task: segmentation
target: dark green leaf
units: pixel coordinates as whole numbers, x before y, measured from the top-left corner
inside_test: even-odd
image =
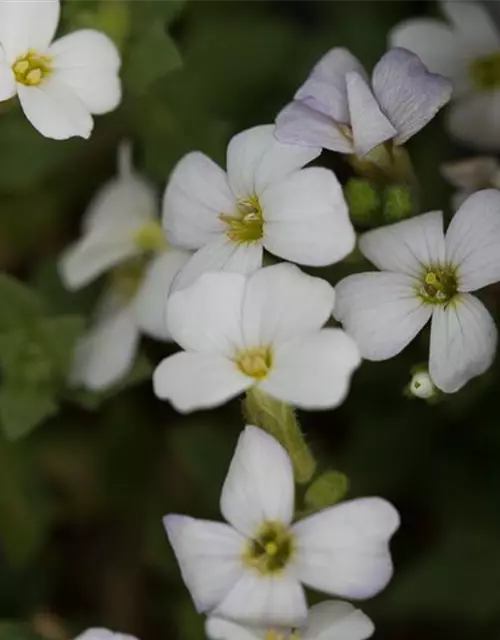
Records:
[[[31,387],[16,387],[6,384],[0,390],[0,426],[7,440],[15,440],[27,435],[47,418],[58,412],[58,406],[54,398],[47,389],[38,389]]]

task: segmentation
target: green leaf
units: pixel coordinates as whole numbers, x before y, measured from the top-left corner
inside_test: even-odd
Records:
[[[7,384],[0,388],[0,426],[6,438],[10,441],[18,439],[27,435],[47,418],[58,412],[58,406],[54,398],[47,390],[30,387],[15,387]]]
[[[304,499],[307,508],[315,510],[319,510],[337,503],[341,501],[347,493],[349,488],[349,480],[346,475],[338,471],[332,470],[328,470],[316,478],[307,490]]]
[[[174,42],[166,32],[161,22],[153,22],[144,29],[138,38],[133,40],[130,46],[128,59],[125,68],[125,77],[131,90],[138,94],[144,93],[150,85],[172,71],[182,66],[182,59]]]
[[[43,302],[39,295],[16,279],[5,274],[0,274],[0,299],[2,302],[0,306],[0,332],[32,323],[34,318],[38,318],[42,316],[43,310]]]
[[[85,321],[83,317],[74,315],[44,319],[38,326],[39,340],[52,366],[53,374],[65,379],[68,373],[73,359],[73,355],[77,340],[82,334],[85,327]]]
[[[43,640],[43,637],[34,631],[28,624],[17,622],[4,622],[0,622],[0,640]]]

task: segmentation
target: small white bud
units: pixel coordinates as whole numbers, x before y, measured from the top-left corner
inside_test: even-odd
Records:
[[[427,371],[419,371],[413,375],[409,388],[411,394],[419,398],[426,399],[432,398],[437,393],[437,389]]]

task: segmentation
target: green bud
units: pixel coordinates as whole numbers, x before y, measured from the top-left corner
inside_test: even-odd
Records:
[[[383,216],[386,221],[390,223],[394,223],[403,220],[412,216],[415,209],[415,201],[413,192],[410,187],[403,185],[390,185],[384,191],[384,195]]]
[[[379,218],[379,213],[381,205],[381,199],[378,191],[371,181],[363,178],[350,178],[344,188],[344,194],[348,204],[351,218],[354,223],[366,226],[376,224]]]
[[[305,504],[307,509],[316,511],[333,505],[341,501],[347,493],[349,488],[349,481],[346,475],[340,472],[332,470],[327,470],[314,481],[309,487],[304,498]]]

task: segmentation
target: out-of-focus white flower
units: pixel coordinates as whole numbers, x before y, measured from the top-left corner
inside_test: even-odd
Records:
[[[459,190],[452,196],[452,204],[455,211],[462,204],[470,195],[479,190],[491,187],[500,189],[500,163],[497,158],[490,156],[478,156],[457,161],[445,163],[441,166],[441,172],[443,176],[447,181]]]
[[[341,187],[332,171],[318,167],[302,168],[320,154],[321,148],[304,148],[280,143],[274,138],[272,124],[246,130],[233,137],[227,149],[227,173],[201,152],[188,153],[174,168],[166,188],[163,205],[163,222],[169,238],[176,245],[196,252],[176,281],[175,288],[183,288],[190,285],[204,272],[222,270],[250,274],[262,266],[263,248],[284,259],[310,266],[327,265],[341,260],[354,249],[355,237]]]
[[[90,628],[83,632],[76,637],[75,640],[138,640],[133,636],[129,635],[118,632],[111,631],[105,628]]]
[[[60,19],[60,0],[0,0],[0,100],[7,100],[17,94],[24,112],[31,124],[44,136],[56,139],[65,139],[75,136],[89,138],[93,127],[92,114],[104,114],[116,108],[121,100],[121,86],[118,74],[120,63],[119,53],[111,40],[105,34],[89,29],[80,30],[52,42]]]
[[[190,287],[172,294],[167,305],[167,324],[173,338],[185,350],[166,358],[157,368],[153,377],[154,390],[158,397],[169,400],[177,410],[184,412],[216,406],[254,386],[284,402],[309,409],[333,407],[341,403],[347,393],[351,375],[360,362],[358,349],[354,341],[339,329],[321,329],[330,316],[334,305],[334,290],[326,281],[303,273],[294,265],[284,263],[262,269],[248,278],[240,274],[223,272],[206,274]]]
[[[257,427],[247,426],[240,438],[222,492],[220,506],[222,514],[229,524],[201,520],[179,515],[169,515],[164,518],[166,530],[180,566],[183,578],[199,612],[207,612],[214,616],[266,628],[275,626],[298,627],[306,622],[307,606],[302,584],[321,591],[354,599],[370,598],[384,588],[391,578],[393,570],[388,542],[399,525],[399,516],[394,507],[384,500],[376,497],[353,500],[326,509],[292,525],[295,504],[293,471],[289,456],[276,440]]]
[[[417,56],[401,48],[394,49],[386,53],[375,66],[370,82],[360,62],[346,49],[334,48],[319,61],[304,84],[298,89],[293,101],[280,112],[276,120],[276,136],[280,141],[304,146],[313,145],[348,154],[354,153],[359,157],[363,157],[380,144],[392,139],[395,145],[401,145],[424,127],[449,100],[452,86],[446,78],[428,71]]]
[[[248,626],[244,626],[234,622],[220,618],[212,617],[208,619],[205,628],[207,637],[213,640],[365,640],[374,634],[374,624],[362,611],[343,601],[326,601],[312,607],[309,611],[306,625],[298,629],[284,628],[259,628]]]
[[[125,144],[120,147],[118,158],[118,175],[98,192],[85,214],[83,224],[83,237],[65,252],[60,263],[61,278],[68,289],[76,289],[85,285],[106,271],[111,270],[109,285],[97,310],[93,326],[77,345],[71,383],[95,390],[104,389],[117,381],[129,371],[133,364],[141,332],[161,340],[170,340],[166,325],[165,306],[171,284],[180,269],[190,257],[190,253],[170,247],[159,221],[156,193],[150,184],[132,170],[130,145]]]
[[[434,397],[437,393],[437,389],[432,380],[428,371],[422,370],[423,371],[418,371],[413,375],[408,388],[411,394],[416,397],[423,399],[429,399]]]
[[[370,360],[386,360],[400,352],[432,317],[430,344],[429,373],[437,387],[447,393],[455,392],[472,378],[484,372],[494,360],[497,340],[497,331],[492,318],[482,303],[471,292],[500,280],[500,191],[488,189],[476,193],[468,198],[456,213],[444,235],[442,213],[435,211],[364,234],[360,240],[360,250],[382,273],[361,273],[344,278],[336,287],[337,299],[334,315],[359,345],[362,356]]]
[[[440,2],[441,9],[449,22],[427,18],[418,18],[405,21],[394,28],[390,34],[389,41],[392,46],[404,47],[416,53],[431,71],[442,73],[453,80],[455,104],[451,106],[447,116],[448,129],[456,139],[478,149],[500,149],[500,119],[499,115],[500,93],[500,33],[486,8],[479,2],[448,0]]]

